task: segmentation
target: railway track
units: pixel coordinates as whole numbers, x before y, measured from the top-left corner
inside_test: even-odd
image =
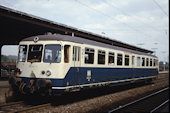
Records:
[[[134,101],[124,105],[117,107],[117,108],[110,111],[109,112],[109,113],[120,112],[118,113],[131,112],[135,112],[133,113],[140,112],[152,112],[152,113],[154,112],[161,107],[169,102],[169,87],[168,87],[166,88],[165,88],[156,92],[146,96]]]
[[[152,81],[154,82],[152,83],[161,82],[165,80],[169,79],[169,77],[161,77],[159,78],[156,79]]]
[[[9,111],[6,109],[10,109],[15,108],[24,104],[24,102],[23,101],[20,101],[16,102],[12,102],[0,105],[0,111],[4,110],[2,111]]]
[[[20,102],[14,102],[8,103],[1,105],[0,106],[0,113],[5,113],[3,112],[10,113],[23,113],[28,112],[26,113],[31,112],[36,112],[38,110],[42,110],[48,108],[52,107],[51,106],[51,104],[50,103],[38,105],[33,105],[24,103],[23,101],[18,101]]]
[[[41,111],[41,110],[51,107],[51,104],[47,103],[49,104],[44,104],[40,103],[35,105],[34,103],[34,105],[26,103],[25,104],[22,100],[21,102],[17,102],[7,103],[6,105],[4,104],[5,105],[0,105],[0,113],[3,112],[12,112],[16,113],[29,112]],[[52,104],[53,102],[55,106],[56,105],[61,105],[70,103],[78,101],[85,100],[86,98],[90,99],[89,98],[99,97],[97,96],[105,95],[105,93],[98,94],[94,93],[96,91],[91,92],[91,89],[88,93],[88,91],[84,91],[83,93],[79,94],[81,92],[74,93],[70,93],[73,95],[69,96],[71,95],[62,96],[64,95],[56,97],[57,98],[52,100],[55,100],[59,100],[57,102],[55,101],[55,103],[52,101]],[[167,77],[160,77],[160,78],[153,81],[158,82],[163,81],[167,79]],[[108,92],[108,94],[113,93],[118,91],[114,91],[115,87],[111,89],[113,89],[113,91],[110,91],[110,87],[109,86],[108,91],[106,88],[104,92]],[[121,86],[117,88],[119,89],[123,88],[121,87]],[[130,85],[133,86],[137,86],[135,85]],[[100,91],[103,92],[103,89]],[[120,91],[124,91],[122,90],[124,89],[120,90]],[[74,101],[69,101],[72,100]]]

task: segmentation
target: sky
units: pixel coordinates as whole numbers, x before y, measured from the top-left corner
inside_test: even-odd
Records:
[[[70,26],[83,30],[104,36],[106,37],[133,45],[146,49],[150,50],[155,51],[156,57],[157,55],[160,61],[169,61],[169,5],[169,0],[28,0],[0,0],[0,5],[30,14],[43,18],[48,19],[52,21]],[[17,55],[17,46],[3,46],[1,50],[3,55]]]

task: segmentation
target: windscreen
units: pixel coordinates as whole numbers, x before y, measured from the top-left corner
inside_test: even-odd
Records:
[[[18,60],[19,62],[23,62],[26,61],[27,51],[27,45],[20,45],[19,48]]]
[[[44,53],[44,57],[43,61],[45,62],[54,63],[60,63],[61,61],[61,45],[46,45],[45,48]]]
[[[28,57],[27,61],[30,62],[41,62],[42,54],[43,45],[30,45],[29,48]]]

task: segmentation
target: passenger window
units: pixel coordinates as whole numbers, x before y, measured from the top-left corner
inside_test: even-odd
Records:
[[[74,62],[75,60],[76,62],[77,56],[76,57],[77,54],[77,50],[75,46],[73,46],[73,57],[72,57]]]
[[[109,52],[108,61],[109,66],[110,65],[114,65],[114,53]]]
[[[78,56],[77,60],[80,61],[80,47],[76,48],[78,49]]]
[[[118,54],[117,57],[117,65],[122,65],[122,54]]]
[[[150,59],[150,66],[152,66],[152,59]]]
[[[125,66],[129,66],[129,55],[125,55]]]
[[[72,56],[73,60],[74,61],[79,61],[80,59],[80,47],[76,46],[73,46],[73,58]]]
[[[156,66],[158,66],[158,60],[156,60]]]
[[[142,66],[145,66],[145,58],[142,58]]]
[[[69,51],[70,45],[65,45],[64,48],[64,62],[67,63],[69,62]]]
[[[105,64],[105,51],[98,51],[98,64]]]
[[[153,66],[156,66],[156,59],[154,59],[154,63]]]
[[[95,53],[94,49],[86,48],[85,49],[85,64],[93,64],[94,62],[94,51]]]
[[[140,66],[140,57],[137,57],[137,66]]]
[[[146,61],[146,66],[149,66],[149,58],[147,58]]]
[[[135,56],[132,56],[132,66],[134,66],[135,62],[134,64],[135,58]]]

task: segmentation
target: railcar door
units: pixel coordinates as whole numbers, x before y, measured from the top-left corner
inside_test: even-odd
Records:
[[[81,55],[80,57],[81,53],[81,47],[75,46],[73,46],[73,56],[74,70],[73,69],[74,73],[74,85],[80,85],[80,73],[81,59]]]

